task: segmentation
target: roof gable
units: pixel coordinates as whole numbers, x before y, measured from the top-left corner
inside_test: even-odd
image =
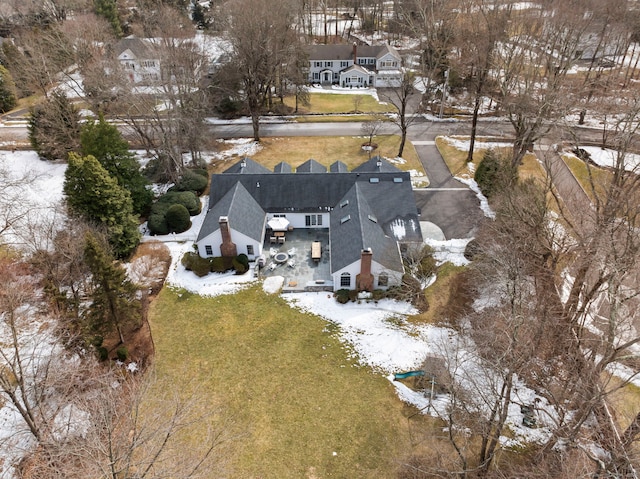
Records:
[[[228,174],[232,173],[237,174],[270,174],[271,171],[253,160],[247,157],[246,157],[241,160],[233,165],[223,172],[224,174]]]
[[[378,156],[376,156],[363,163],[354,169],[353,172],[385,172],[387,173],[400,172],[402,171],[390,163],[386,160]]]
[[[330,165],[330,172],[335,173],[347,173],[348,171],[347,165],[344,162],[340,161],[336,161]]]
[[[228,217],[229,224],[230,228],[240,232],[253,239],[260,240],[262,236],[266,219],[266,215],[264,211],[241,183],[237,182],[207,213],[197,239],[199,241],[219,229],[219,219],[222,215]]]
[[[292,172],[292,168],[288,163],[284,162],[279,162],[274,168],[274,173],[290,173]]]
[[[297,167],[296,170],[297,173],[326,173],[327,171],[326,167],[321,164],[314,159],[310,159]]]
[[[331,270],[335,272],[358,260],[363,249],[371,248],[375,260],[387,268],[398,271],[403,271],[402,263],[396,241],[392,238],[386,235],[373,210],[362,190],[361,184],[356,182],[331,213],[330,218]]]

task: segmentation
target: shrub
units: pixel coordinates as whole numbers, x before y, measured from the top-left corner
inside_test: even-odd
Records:
[[[108,358],[108,352],[107,348],[106,348],[102,346],[96,348],[96,352],[99,360],[102,361],[106,361]]]
[[[152,208],[152,212],[159,209],[166,213],[166,211],[172,204],[182,204],[188,211],[191,216],[197,215],[201,210],[201,205],[200,201],[194,192],[190,191],[171,191],[159,198]]]
[[[350,290],[346,289],[338,289],[340,290],[336,291],[335,296],[337,301],[342,304],[346,304],[349,300],[349,294]]]
[[[486,197],[490,197],[497,187],[498,175],[500,168],[500,160],[496,153],[491,149],[486,152],[475,173],[474,178],[483,193]]]
[[[247,272],[248,268],[248,264],[246,265],[239,261],[238,257],[234,257],[232,260],[232,265],[236,272],[236,274],[243,274]]]
[[[210,269],[212,272],[216,272],[221,273],[225,271],[226,271],[224,261],[222,257],[213,257],[215,258],[210,258]]]
[[[383,290],[377,289],[372,292],[372,298],[374,301],[378,301],[385,298],[386,296],[386,292]]]
[[[155,213],[157,212],[152,212],[148,219],[148,226],[149,230],[152,235],[165,235],[169,233],[169,227],[165,218],[165,214]]]
[[[350,292],[348,293],[350,301],[355,302],[357,299],[358,295],[358,291],[356,290],[347,290]]]
[[[125,346],[121,346],[117,348],[116,353],[117,358],[121,361],[125,361],[128,357],[128,351],[126,347]]]
[[[211,263],[209,259],[200,257],[197,253],[187,252],[183,257],[181,261],[187,270],[194,272],[197,276],[202,277],[207,275],[211,270]]]
[[[248,270],[249,264],[249,260],[247,255],[242,253],[236,257],[237,261],[244,265]]]
[[[182,173],[181,177],[175,185],[169,190],[177,192],[190,191],[195,192],[198,196],[202,194],[208,185],[208,176],[206,170],[191,170],[187,169]],[[204,175],[200,172],[204,171]]]
[[[189,229],[191,224],[189,212],[186,207],[181,204],[174,204],[169,207],[166,213],[165,218],[166,223],[170,232],[175,232],[180,233]]]

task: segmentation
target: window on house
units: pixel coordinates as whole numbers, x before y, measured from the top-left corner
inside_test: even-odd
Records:
[[[250,255],[254,255],[254,246],[252,245],[247,245],[247,254]]]
[[[313,75],[313,79],[315,80],[319,80],[320,76],[319,72],[314,72]]]
[[[318,68],[322,67],[322,62],[320,61],[315,61],[314,63],[314,67],[318,67]]]
[[[322,224],[322,215],[317,215],[313,214],[315,215],[305,215],[305,225],[308,226],[317,226],[315,225],[321,226]]]
[[[325,61],[325,67],[329,68],[333,67],[333,62],[331,61]]]
[[[360,58],[358,58],[358,63],[359,65],[366,64],[366,59]]]
[[[351,83],[358,83],[359,79],[360,78],[356,76],[352,76],[351,79]]]
[[[350,274],[345,272],[341,274],[340,281],[340,286],[343,287],[350,287],[351,285],[351,276]]]
[[[375,63],[375,59],[371,58],[369,59],[368,60],[368,64],[373,64]]]
[[[205,252],[207,256],[211,256],[213,255],[212,246],[210,245],[205,245]]]
[[[378,286],[380,287],[384,287],[388,286],[388,274],[383,272],[383,273],[380,274],[378,278]]]
[[[348,62],[346,61],[341,61],[340,63],[340,67],[343,68],[347,67],[348,66]]]

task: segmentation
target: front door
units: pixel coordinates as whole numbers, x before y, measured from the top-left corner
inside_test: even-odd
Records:
[[[327,83],[331,81],[331,76],[330,78],[331,73],[329,72],[324,72],[323,75],[323,82]]]

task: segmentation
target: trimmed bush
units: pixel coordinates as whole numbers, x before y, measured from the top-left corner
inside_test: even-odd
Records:
[[[124,346],[120,346],[116,351],[116,355],[119,361],[125,361],[128,357],[128,351],[126,347]]]
[[[183,256],[181,261],[187,270],[194,272],[198,277],[202,277],[207,275],[211,271],[212,265],[209,259],[200,257],[197,253],[189,252]]]
[[[108,351],[105,347],[101,346],[96,348],[96,351],[99,361],[106,361],[108,358]]]
[[[385,298],[386,296],[386,291],[378,289],[377,289],[372,292],[372,299],[376,301],[378,301]]]
[[[191,224],[189,212],[186,207],[181,204],[175,204],[170,206],[166,213],[165,218],[166,223],[170,232],[180,233],[188,230]]]
[[[169,227],[166,221],[164,214],[152,213],[149,217],[147,223],[149,230],[152,235],[165,235],[169,233]]]
[[[238,257],[236,257],[232,259],[232,263],[233,267],[236,272],[236,274],[240,275],[246,273],[248,270],[248,265],[243,264],[242,262],[238,260]]]
[[[201,210],[201,204],[199,199],[193,191],[171,191],[159,198],[154,207],[159,208],[165,212],[172,204],[182,204],[188,211],[191,216],[197,215]],[[155,211],[153,207],[151,212]]]
[[[346,304],[349,300],[349,296],[350,290],[346,289],[338,289],[340,290],[336,291],[335,296],[337,301],[342,304]]]
[[[195,192],[198,196],[202,194],[208,185],[208,175],[206,171],[201,169],[195,170],[186,169],[182,174],[178,182],[169,190],[172,191],[179,192],[190,191]],[[204,171],[204,175],[202,175],[202,171]]]

